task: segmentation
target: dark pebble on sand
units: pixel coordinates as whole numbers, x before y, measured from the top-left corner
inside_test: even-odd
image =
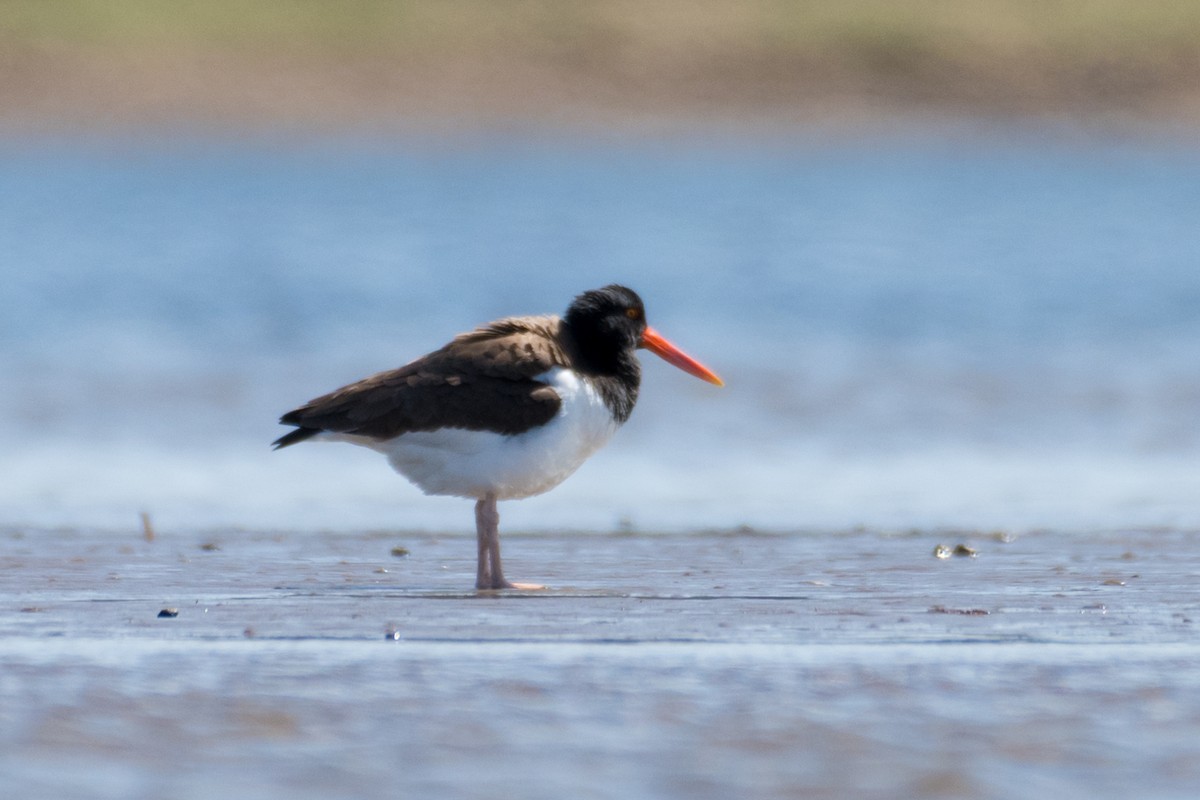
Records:
[[[177,608],[164,608],[158,612],[157,617],[160,618],[174,618],[178,616],[179,612]]]
[[[402,546],[396,546],[392,548],[390,552],[392,556],[401,558],[406,557],[410,554],[410,551],[406,548]]]
[[[929,608],[929,613],[947,614],[951,614],[969,616],[985,616],[990,614],[988,610],[978,608],[962,609],[948,608],[941,605],[936,605]]]

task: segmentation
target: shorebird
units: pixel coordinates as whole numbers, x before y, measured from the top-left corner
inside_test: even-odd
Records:
[[[280,423],[296,427],[273,443],[275,450],[310,439],[351,442],[384,453],[392,467],[427,494],[474,498],[478,552],[476,589],[543,588],[533,584],[510,583],[504,576],[500,557],[498,500],[519,499],[547,492],[568,477],[629,418],[638,397],[641,373],[635,351],[643,347],[694,376],[721,387],[722,379],[647,326],[643,302],[633,290],[615,284],[577,295],[562,318],[550,315],[502,318],[458,336],[442,348],[399,368],[375,374],[315,399],[281,417]]]

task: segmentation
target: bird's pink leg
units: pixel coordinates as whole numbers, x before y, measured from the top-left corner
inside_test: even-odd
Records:
[[[486,498],[481,498],[476,502],[475,511],[477,530],[477,574],[476,589],[492,589],[492,573],[490,555],[490,536],[489,532],[490,524]],[[489,495],[492,499],[492,507],[494,510],[494,497]]]
[[[497,501],[494,493],[489,493],[476,502],[478,558],[477,579],[476,588],[489,590],[509,588],[522,589],[541,589],[546,587],[537,584],[511,583],[504,578],[501,559],[498,527],[499,523],[499,516],[496,505]]]

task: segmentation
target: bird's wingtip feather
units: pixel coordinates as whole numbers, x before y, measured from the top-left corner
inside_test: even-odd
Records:
[[[321,432],[317,428],[298,427],[280,437],[272,443],[272,449],[277,450],[308,439]]]

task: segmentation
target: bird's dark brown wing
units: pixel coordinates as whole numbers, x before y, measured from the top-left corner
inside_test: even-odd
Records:
[[[379,373],[318,398],[284,415],[279,422],[298,427],[275,442],[277,449],[326,431],[387,439],[409,432],[434,430],[447,427],[515,434],[547,423],[558,411],[562,402],[552,387],[533,379],[556,366],[567,365],[560,339],[560,321],[553,316],[503,319],[460,336],[441,349],[400,368]]]

